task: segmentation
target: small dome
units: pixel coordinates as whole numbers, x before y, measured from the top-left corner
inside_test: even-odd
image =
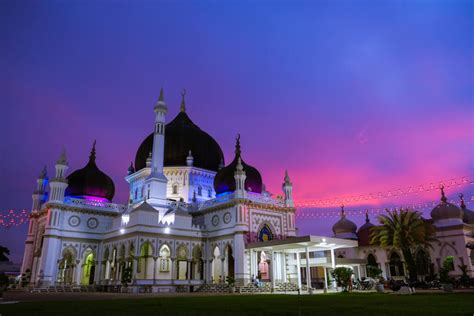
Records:
[[[208,134],[202,130],[195,124],[194,124],[186,113],[183,106],[181,111],[171,122],[166,125],[165,132],[164,166],[187,166],[187,157],[190,150],[193,156],[193,166],[207,170],[218,171],[219,164],[223,161],[223,153],[218,143]],[[154,136],[152,132],[141,144],[137,151],[135,159],[135,170],[137,171],[146,167],[146,161],[150,152],[152,152]]]
[[[369,246],[370,244],[370,236],[371,232],[370,228],[374,227],[375,225],[371,223],[368,214],[368,210],[366,213],[366,221],[359,229],[357,233],[357,234],[359,241],[359,246]]]
[[[463,194],[460,194],[461,204],[461,208],[463,212],[463,222],[465,223],[474,225],[474,212],[466,208],[465,201],[464,202]]]
[[[95,198],[106,199],[111,202],[115,192],[115,187],[112,179],[100,170],[97,166],[95,162],[96,157],[95,152],[95,141],[87,164],[84,168],[74,171],[67,177],[68,183],[65,195],[67,196],[81,198]]]
[[[441,187],[441,193],[442,195],[441,199],[441,203],[434,207],[431,212],[431,216],[434,221],[437,221],[447,219],[462,219],[463,217],[463,210],[455,205],[448,202],[444,192],[444,187]]]
[[[257,169],[245,163],[241,157],[240,142],[240,135],[239,135],[236,142],[235,156],[232,162],[227,166],[218,171],[214,179],[214,187],[216,194],[221,194],[227,192],[234,192],[236,189],[236,185],[234,175],[238,162],[239,157],[244,170],[246,175],[245,185],[245,189],[252,192],[258,193],[262,193],[262,177]]]
[[[353,239],[357,239],[357,234],[356,236],[357,229],[357,225],[351,221],[347,219],[345,214],[344,207],[342,207],[341,210],[341,216],[340,220],[335,223],[332,228],[333,232],[336,237]]]

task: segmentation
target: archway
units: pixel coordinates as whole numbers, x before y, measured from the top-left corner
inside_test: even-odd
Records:
[[[63,254],[62,258],[59,262],[58,267],[58,282],[64,284],[72,284],[74,280],[75,260],[75,252],[74,250],[70,248],[66,248],[63,252]]]
[[[391,276],[403,276],[405,275],[403,262],[402,262],[399,254],[395,252],[392,252],[390,256],[389,267]]]
[[[153,248],[150,242],[146,241],[147,242],[144,242],[140,248],[140,254],[138,266],[137,277],[139,279],[151,279],[153,278],[154,260],[152,256],[153,254]]]
[[[202,252],[200,247],[199,246],[195,246],[193,250],[192,257],[191,275],[191,279],[198,280],[202,280],[203,278],[203,267]]]
[[[225,251],[225,267],[226,271],[225,272],[225,276],[223,281],[225,281],[227,276],[234,278],[234,259],[232,247],[229,245],[227,245]]]
[[[187,272],[188,266],[188,261],[187,256],[188,258],[188,253],[187,249],[184,245],[180,245],[182,246],[178,247],[177,254],[177,280],[187,280],[188,278],[188,270]]]
[[[272,240],[274,239],[274,235],[272,230],[269,225],[265,223],[266,224],[263,224],[258,232],[258,240],[261,242]]]
[[[168,245],[165,244],[160,247],[159,254],[159,273],[169,275],[170,271],[170,259],[171,253],[170,249]]]
[[[270,257],[265,251],[261,251],[259,255],[258,271],[257,278],[260,280],[269,281],[270,279],[270,267],[271,261],[269,257]]]
[[[220,250],[218,246],[217,245],[214,249],[213,253],[212,264],[212,283],[217,283],[222,280],[221,261],[221,254]]]
[[[81,284],[84,285],[90,285],[94,283],[95,265],[95,260],[94,255],[91,250],[85,253],[85,255],[84,262],[82,266],[82,271]]]

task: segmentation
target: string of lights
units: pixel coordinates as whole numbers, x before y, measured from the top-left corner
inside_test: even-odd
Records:
[[[384,213],[388,210],[389,211],[402,208],[422,212],[429,211],[433,209],[434,207],[440,203],[440,201],[433,201],[417,204],[403,205],[399,207],[384,207],[372,208],[356,209],[350,210],[344,209],[345,214],[350,217],[365,216],[366,212],[370,215],[375,216]],[[310,211],[308,210],[296,211],[296,217],[300,219],[316,219],[335,218],[339,218],[341,215],[341,211],[337,209],[331,210],[318,210],[314,210]],[[452,200],[448,202],[459,206],[461,202]],[[465,204],[470,204],[471,201],[465,201]]]
[[[456,186],[460,187],[467,184],[474,184],[474,176],[463,176],[447,180],[440,180],[435,182],[431,182],[427,184],[423,184],[416,186],[410,186],[405,188],[388,190],[387,191],[349,196],[344,196],[327,199],[295,200],[295,205],[298,209],[305,208],[310,208],[334,206],[347,205],[354,204],[354,203],[394,198],[427,192],[437,190],[442,186],[448,188]]]
[[[10,210],[4,213],[5,214],[0,213],[0,226],[9,229],[9,228],[19,226],[27,222],[28,222],[29,218],[28,212],[26,210],[22,210],[18,212],[14,210]]]

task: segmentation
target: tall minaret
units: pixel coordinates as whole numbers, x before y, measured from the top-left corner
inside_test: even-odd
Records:
[[[160,204],[166,198],[167,186],[167,179],[163,173],[164,159],[165,128],[165,117],[167,112],[167,108],[164,99],[164,94],[163,89],[161,89],[158,101],[154,108],[155,116],[155,123],[153,143],[152,153],[151,172],[145,182],[146,188],[146,195],[145,200],[151,204]]]
[[[236,140],[236,146],[235,153],[237,158],[238,156],[238,160],[234,174],[234,178],[236,183],[236,188],[234,193],[236,198],[245,198],[246,196],[245,183],[246,177],[246,173],[243,167],[240,155],[241,155],[240,142],[240,134],[239,134]]]
[[[68,168],[68,164],[65,150],[64,149],[56,163],[55,168],[56,173],[55,176],[50,183],[50,191],[49,202],[63,202],[66,189],[68,185],[67,180],[65,175]]]
[[[294,203],[292,195],[292,184],[287,170],[285,170],[285,173],[284,182],[282,186],[282,187],[284,194],[284,199],[286,206],[293,207],[294,205]]]
[[[45,165],[39,176],[37,179],[37,187],[35,191],[33,192],[32,199],[33,200],[32,207],[31,211],[39,211],[41,207],[41,206],[46,200],[46,189],[48,181],[46,166]]]

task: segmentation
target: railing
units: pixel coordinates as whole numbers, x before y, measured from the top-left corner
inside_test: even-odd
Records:
[[[275,205],[281,207],[285,207],[285,200],[272,198],[271,196],[261,194],[252,192],[246,192],[246,198],[254,202],[262,204],[266,204]],[[230,193],[228,194],[220,195],[214,199],[203,202],[199,207],[199,209],[204,209],[216,205],[227,202],[235,198],[235,193]]]
[[[110,211],[114,211],[120,213],[126,211],[127,207],[126,205],[112,203],[100,201],[72,198],[69,197],[64,199],[64,204],[78,206],[91,208],[92,207],[98,209]]]

